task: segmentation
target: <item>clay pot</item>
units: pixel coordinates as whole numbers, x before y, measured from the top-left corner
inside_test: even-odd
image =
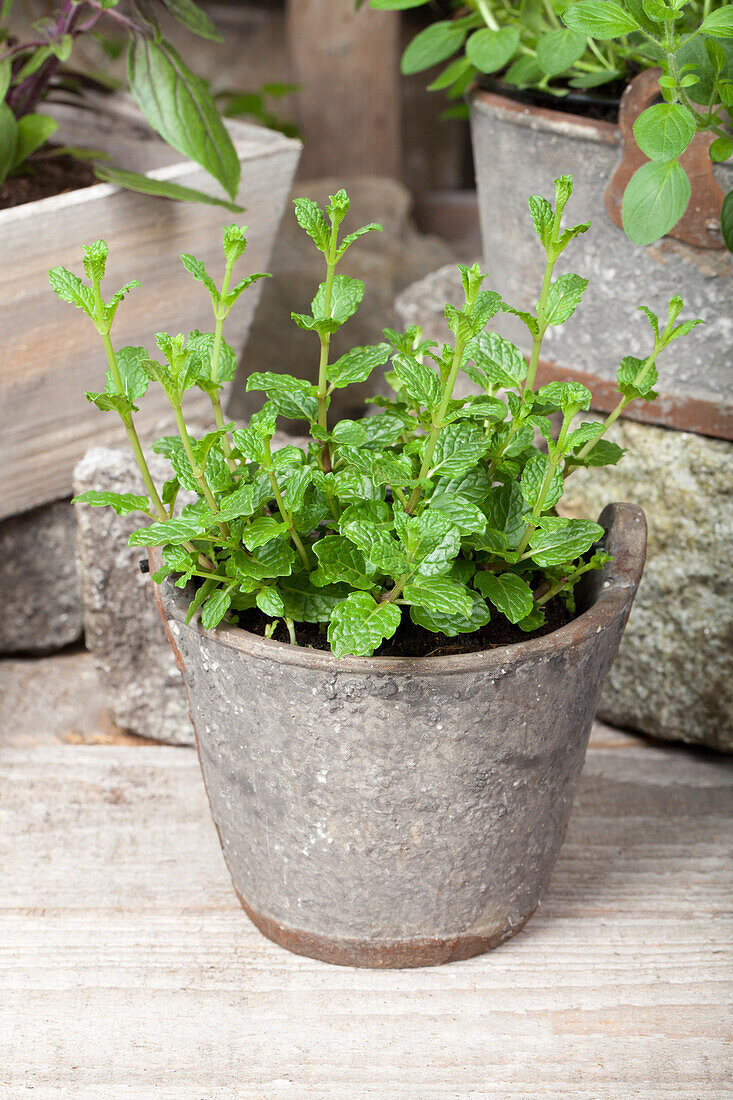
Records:
[[[425,659],[333,657],[330,653],[278,643],[225,624],[211,632],[184,620],[191,595],[166,582],[155,592],[168,635],[186,682],[204,779],[227,866],[242,906],[263,934],[292,951],[334,963],[374,967],[415,967],[462,959],[489,950],[518,932],[536,909],[546,889],[563,840],[601,686],[617,650],[644,565],[646,528],[642,510],[622,503],[604,509],[605,547],[615,558],[603,571],[585,575],[577,619],[545,637],[487,651]]]

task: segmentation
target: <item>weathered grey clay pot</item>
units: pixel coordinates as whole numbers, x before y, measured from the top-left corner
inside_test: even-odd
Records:
[[[666,318],[668,300],[677,293],[686,301],[685,316],[706,320],[676,345],[660,364],[659,400],[651,404],[636,402],[627,412],[630,417],[723,438],[733,438],[733,404],[730,386],[731,317],[733,313],[733,257],[723,248],[715,202],[733,187],[733,158],[711,169],[707,149],[697,150],[693,165],[685,162],[693,182],[693,193],[684,222],[676,230],[684,239],[669,236],[648,246],[634,246],[610,214],[618,209],[623,188],[616,182],[634,151],[626,137],[636,111],[648,101],[649,89],[644,89],[643,103],[633,103],[634,88],[630,87],[622,102],[621,126],[555,110],[534,107],[479,89],[471,95],[471,126],[485,266],[491,286],[516,308],[533,310],[542,280],[544,259],[527,206],[529,194],[553,195],[553,178],[569,173],[574,177],[574,192],[567,211],[567,224],[593,221],[593,229],[575,240],[562,257],[555,273],[570,270],[590,280],[581,308],[567,325],[549,330],[538,381],[573,377],[589,386],[594,395],[594,408],[609,410],[617,404],[616,370],[624,355],[648,355],[650,329],[637,307],[645,304]],[[515,317],[503,314],[500,324],[503,333],[528,352],[527,328]]]
[[[209,633],[197,624],[184,625],[188,597],[168,582],[155,591],[168,634],[186,680],[202,769],[224,856],[241,903],[262,933],[295,952],[335,963],[377,967],[423,966],[464,958],[489,950],[519,931],[540,903],[562,843],[602,682],[615,655],[644,566],[646,527],[641,509],[621,503],[602,512],[606,548],[616,557],[603,573],[590,574],[580,600],[584,611],[570,624],[542,638],[484,652],[422,659],[342,658],[267,640],[228,625]]]

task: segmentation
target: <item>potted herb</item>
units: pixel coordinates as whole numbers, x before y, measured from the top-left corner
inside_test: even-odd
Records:
[[[182,323],[203,325],[205,317],[179,273],[178,256],[183,247],[199,252],[205,260],[213,228],[221,222],[221,205],[233,210],[247,208],[256,228],[251,241],[259,263],[265,266],[298,159],[299,145],[273,132],[234,120],[224,123],[208,89],[160,34],[156,12],[168,12],[199,36],[216,39],[218,33],[193,0],[160,0],[159,4],[118,5],[117,0],[60,0],[50,17],[39,22],[30,41],[15,41],[9,31],[10,3],[0,5],[0,231],[6,256],[1,295],[7,308],[3,329],[5,368],[0,376],[0,421],[3,443],[0,455],[6,479],[0,517],[68,494],[73,465],[90,443],[102,441],[88,418],[80,417],[74,403],[80,384],[91,385],[96,369],[96,348],[65,340],[63,313],[48,310],[46,274],[49,247],[59,262],[92,224],[104,233],[121,265],[155,270],[160,294],[170,298]],[[74,47],[106,29],[118,29],[129,36],[128,63],[130,95],[106,91],[73,68]],[[235,346],[242,344],[251,316],[251,307],[241,313],[231,334]],[[149,331],[154,313],[141,302],[136,315],[139,339]],[[146,419],[149,426],[160,417],[162,405],[153,401]],[[160,197],[192,201],[190,205],[161,201]]]
[[[731,257],[724,250],[733,247],[733,167],[730,116],[733,93],[733,10],[728,3],[615,0],[509,4],[489,0],[466,0],[451,17],[434,22],[413,39],[403,56],[403,71],[412,73],[445,60],[449,64],[430,86],[460,100],[473,84],[469,99],[484,253],[503,292],[525,309],[537,269],[531,235],[521,214],[524,193],[544,187],[567,164],[573,168],[579,217],[593,221],[597,231],[579,244],[580,264],[594,276],[582,320],[572,333],[558,333],[541,368],[542,379],[573,377],[592,384],[597,408],[612,408],[615,368],[625,350],[626,318],[642,297],[658,308],[681,285],[707,322],[705,336],[694,334],[674,363],[658,405],[631,414],[672,426],[725,437],[733,436],[733,414],[728,399],[729,334],[727,320],[733,306]],[[370,0],[373,8],[415,8],[428,0]],[[503,329],[513,340],[523,340],[517,321]]]
[[[577,422],[592,394],[574,381],[535,387],[543,336],[573,316],[587,281],[574,273],[552,279],[555,262],[589,226],[560,227],[573,182],[557,179],[555,204],[533,195],[529,206],[545,257],[545,273],[535,311],[520,314],[534,341],[531,360],[486,325],[509,305],[485,284],[478,265],[460,268],[465,301],[445,308],[454,340],[439,349],[424,342],[416,328],[332,359],[330,336],[357,311],[364,285],[337,270],[343,255],[374,224],[340,236],[349,203],[345,191],[332,196],[325,213],[307,198],[295,201],[296,217],[326,261],[310,314],[292,316],[319,348],[318,384],[274,372],[252,375],[247,386],[267,396],[246,429],[224,422],[216,405],[226,347],[221,331],[226,317],[256,275],[237,281],[233,271],[246,246],[241,230],[231,225],[224,235],[225,267],[221,285],[190,256],[183,263],[210,293],[216,319],[214,332],[156,336],[156,359],[140,347],[115,348],[110,334],[120,296],[101,297],[108,248],[101,241],[85,250],[86,283],[62,267],[51,271],[51,283],[60,297],[84,309],[103,338],[109,364],[106,387],[86,397],[122,419],[140,464],[145,492],[82,494],[77,502],[143,516],[129,543],[149,548],[159,607],[187,684],[204,778],[234,886],[247,912],[264,933],[294,951],[335,962],[374,966],[425,966],[486,951],[519,930],[540,901],[561,844],[601,685],[616,651],[642,571],[645,541],[644,515],[632,505],[610,505],[596,521],[559,518],[555,508],[574,469],[619,461],[621,450],[604,439],[605,431],[632,400],[653,400],[660,352],[699,322],[679,320],[683,302],[673,298],[666,322],[645,310],[653,334],[644,359],[627,356],[618,371],[619,404],[603,423]],[[161,487],[153,484],[134,432],[137,407],[151,383],[164,389],[179,431],[154,446],[169,458],[175,475]],[[359,421],[328,422],[332,392],[365,379],[389,360],[393,397],[375,399],[382,411]],[[197,386],[214,402],[218,427],[201,438],[192,436],[182,411],[183,394]],[[309,447],[271,448],[278,416],[305,422]],[[456,400],[453,387],[463,370],[481,393]],[[181,487],[197,494],[178,514],[174,504]]]

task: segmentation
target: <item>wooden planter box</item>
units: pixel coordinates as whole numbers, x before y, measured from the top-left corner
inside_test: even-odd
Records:
[[[146,345],[151,351],[154,332],[211,331],[213,320],[209,295],[183,268],[179,255],[188,251],[206,262],[216,279],[222,270],[221,227],[235,220],[248,225],[248,247],[241,272],[267,271],[272,247],[300,154],[300,144],[272,131],[232,120],[228,125],[242,164],[242,183],[238,199],[246,212],[234,216],[221,207],[179,203],[129,192],[106,183],[0,211],[0,462],[3,489],[0,499],[0,518],[70,495],[72,468],[90,445],[121,443],[125,436],[115,416],[101,413],[86,402],[82,391],[103,389],[106,365],[100,339],[86,317],[51,294],[47,270],[59,263],[81,272],[81,246],[101,237],[111,246],[106,286],[113,289],[136,277],[143,285],[121,305],[113,334],[116,345]],[[116,97],[93,112],[72,107],[57,109],[60,141],[110,152],[116,165],[202,190],[218,187],[197,164],[184,160],[157,137],[129,98]],[[238,352],[243,346],[259,296],[259,282],[241,298],[228,324],[227,338]],[[137,420],[143,436],[171,411],[162,392],[153,386]],[[189,395],[187,411],[207,413],[210,407],[207,396]]]

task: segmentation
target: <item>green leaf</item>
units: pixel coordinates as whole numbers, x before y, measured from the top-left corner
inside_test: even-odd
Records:
[[[536,450],[530,457],[522,472],[520,483],[520,490],[525,501],[530,508],[534,508],[537,504],[550,467],[550,461],[547,455]],[[552,479],[549,484],[542,506],[542,511],[547,511],[555,506],[563,494],[563,479],[560,470],[556,468]]]
[[[432,367],[425,363],[421,363],[415,357],[399,354],[394,356],[393,363],[395,373],[404,387],[410,399],[417,406],[423,406],[430,410],[437,405],[440,400],[442,392],[440,381]]]
[[[574,455],[567,460],[569,465],[579,465],[585,467],[598,467],[608,465],[615,465],[623,456],[625,452],[619,445],[608,440],[601,439],[594,446],[588,454],[581,459]]]
[[[12,76],[12,63],[10,57],[0,60],[0,104],[4,101],[9,88]]]
[[[190,254],[181,254],[182,262],[187,271],[192,275],[194,279],[203,285],[209,293],[215,306],[219,303],[219,292],[212,277],[207,270],[204,262],[199,260]]]
[[[94,322],[95,316],[95,304],[92,289],[84,285],[79,277],[63,267],[56,267],[49,270],[49,281],[52,289],[61,300],[68,302],[83,310]]]
[[[522,88],[536,84],[546,76],[534,57],[524,56],[513,62],[503,77],[504,81],[508,84]]]
[[[471,611],[467,617],[461,614],[440,612],[420,606],[413,605],[410,609],[410,617],[415,624],[435,633],[443,633],[450,638],[462,633],[472,633],[480,629],[490,621],[490,611],[484,599],[476,592],[468,590],[471,600]]]
[[[365,382],[374,369],[385,364],[389,358],[390,350],[389,345],[384,342],[374,346],[356,347],[328,366],[327,373],[327,379],[333,389],[341,388],[353,384]]]
[[[473,76],[475,69],[467,57],[459,57],[452,62],[443,70],[439,76],[428,85],[428,90],[432,91],[443,90],[450,87],[463,78],[469,75]]]
[[[457,615],[462,618],[468,618],[472,613],[473,602],[470,592],[465,586],[445,577],[437,576],[417,576],[404,588],[404,597],[409,603],[440,614]]]
[[[165,41],[157,42],[143,35],[135,35],[131,38],[128,57],[128,78],[131,91],[143,113],[154,129],[176,150],[197,162],[215,178],[234,201],[239,188],[241,168],[237,153],[206,85],[185,64],[173,47]]]
[[[320,251],[327,252],[329,248],[330,238],[330,230],[325,217],[317,203],[305,197],[294,199],[295,212],[298,223],[312,239]]]
[[[532,591],[527,582],[521,577],[512,573],[497,573],[486,570],[475,573],[474,586],[511,622],[516,624],[530,614],[534,606]]]
[[[112,492],[103,492],[91,490],[72,498],[72,503],[85,503],[95,506],[110,506],[118,515],[123,516],[136,512],[149,513],[150,504],[147,497],[130,493],[121,494]]]
[[[428,509],[418,516],[409,518],[405,524],[402,535],[413,570],[424,576],[443,574],[449,571],[452,563],[460,551],[461,543],[459,530],[444,513]]]
[[[284,523],[271,517],[260,517],[244,528],[242,535],[242,541],[249,551],[264,545],[287,532],[287,528]]]
[[[342,585],[332,585],[314,589],[309,582],[314,578],[312,573],[309,578],[297,577],[280,580],[278,586],[283,599],[286,616],[297,622],[322,623],[328,622],[336,606],[342,602],[346,593]]]
[[[316,386],[294,376],[272,372],[257,372],[248,377],[246,391],[264,391],[273,403],[280,414],[288,418],[315,421],[318,414],[318,391]]]
[[[461,47],[466,35],[466,28],[449,21],[440,21],[430,25],[416,35],[405,50],[401,60],[401,72],[405,75],[417,73],[447,59]]]
[[[538,195],[531,195],[528,200],[530,211],[535,227],[536,231],[541,243],[545,246],[550,242],[554,221],[554,212],[551,205],[547,199]]]
[[[439,512],[447,517],[452,524],[464,535],[483,532],[487,525],[486,517],[482,511],[466,497],[458,493],[435,492],[431,498],[429,504],[430,510]]]
[[[193,33],[204,39],[218,42],[222,42],[222,36],[208,17],[193,0],[161,0],[165,7],[174,18]]]
[[[218,625],[224,617],[231,605],[232,597],[231,589],[217,589],[204,603],[201,615],[201,622],[204,628],[208,630],[212,629]]]
[[[642,152],[653,161],[665,162],[681,155],[687,147],[695,133],[695,122],[689,110],[680,104],[662,103],[648,108],[635,120],[633,127],[635,139]]]
[[[477,425],[468,422],[458,422],[442,428],[438,436],[432,460],[433,466],[428,476],[437,475],[455,477],[465,473],[485,455],[488,449],[488,441],[482,429]]]
[[[709,13],[703,21],[700,28],[701,32],[714,38],[733,38],[733,9],[729,5],[720,8]]]
[[[350,510],[347,509],[339,524],[339,531],[343,535],[361,550],[367,562],[388,575],[397,578],[406,572],[408,564],[407,559],[401,547],[387,530],[368,520],[344,520]]]
[[[524,518],[526,507],[519,485],[515,482],[511,482],[495,487],[491,490],[485,507],[489,529],[503,532],[507,535],[510,547],[516,546],[523,535],[526,525]]]
[[[527,376],[528,365],[521,351],[511,342],[495,332],[483,332],[473,342],[473,358],[475,363],[486,375],[493,387],[502,388],[518,388]]]
[[[245,484],[240,486],[232,492],[222,496],[219,502],[219,510],[218,517],[221,521],[228,522],[240,518],[250,516],[256,509],[254,498],[253,485]]]
[[[657,396],[653,388],[658,379],[658,373],[656,368],[653,364],[647,368],[643,380],[637,380],[644,365],[645,361],[633,356],[628,356],[623,358],[617,372],[617,382],[619,391],[631,400],[639,398],[649,401],[654,400]]]
[[[541,37],[537,45],[537,61],[545,74],[552,77],[560,74],[571,68],[585,53],[587,46],[587,40],[585,35],[571,29],[558,29],[549,32]]]
[[[664,236],[679,220],[686,210],[691,192],[690,180],[684,170],[674,159],[666,163],[650,161],[643,165],[634,173],[625,190],[622,205],[622,218],[624,230],[631,241],[638,245],[647,245]]]
[[[347,250],[352,244],[363,236],[374,231],[382,232],[382,226],[377,223],[370,223],[345,236],[342,241],[336,252],[336,259],[340,259]]]
[[[556,326],[564,323],[571,317],[581,300],[584,292],[588,284],[588,280],[572,273],[567,273],[560,276],[550,287],[547,297],[544,318],[545,324]]]
[[[157,179],[149,176],[104,165],[95,165],[95,175],[101,180],[135,192],[182,202],[194,202],[207,205],[220,206],[234,213],[240,213],[243,208],[235,203],[212,196],[206,193],[171,182]]]
[[[378,604],[367,591],[352,594],[334,608],[328,630],[328,639],[333,653],[339,658],[346,655],[371,656],[383,641],[391,637],[400,625],[401,617],[400,609],[390,603]]]
[[[263,614],[273,618],[283,617],[285,614],[285,606],[281,594],[273,587],[264,587],[256,594],[256,605]]]
[[[728,250],[733,252],[733,189],[726,194],[723,202],[721,212],[721,228],[724,241]]]
[[[442,496],[459,495],[474,504],[481,505],[491,491],[491,485],[485,465],[481,464],[473,467],[464,473],[455,477],[440,477],[436,479],[435,493]]]
[[[364,294],[364,283],[360,280],[338,273],[333,280],[330,309],[326,312],[325,303],[325,283],[321,284],[311,305],[313,316],[317,321],[324,320],[333,320],[340,326],[356,312]]]
[[[117,363],[122,382],[122,392],[134,403],[146,395],[149,383],[149,376],[143,365],[149,359],[147,348],[128,346],[119,349],[116,354]],[[106,372],[106,393],[113,394],[117,392],[112,376],[111,368]]]
[[[726,137],[718,137],[712,143],[709,149],[709,154],[712,161],[716,163],[726,161],[733,153],[733,140]]]
[[[600,525],[589,520],[552,517],[545,516],[537,519],[538,527],[532,534],[529,543],[535,563],[543,567],[564,564],[575,560],[587,551],[597,541],[603,537],[604,531]]]
[[[482,73],[492,73],[504,67],[514,55],[519,44],[520,33],[518,28],[506,26],[498,30],[486,28],[481,29],[470,35],[466,44],[466,56],[475,67]]]
[[[29,114],[22,117],[17,124],[17,144],[11,170],[20,166],[34,153],[43,146],[58,128],[58,123],[50,117],[42,114]],[[0,160],[3,155],[0,151]]]
[[[591,391],[578,382],[569,382],[553,381],[542,387],[535,395],[536,402],[542,405],[549,405],[561,410],[565,413],[589,409],[592,398]]]
[[[579,2],[568,4],[560,16],[567,26],[583,35],[603,40],[617,38],[640,29],[640,24],[630,13],[613,0],[579,0]]]
[[[204,333],[194,330],[190,335],[187,341],[187,348],[190,354],[189,363],[190,376],[198,383],[204,381],[210,381],[212,376],[212,359],[215,343],[215,333]],[[221,383],[233,380],[236,372],[237,362],[237,356],[233,349],[223,338],[220,342],[217,381]]]
[[[134,532],[129,536],[128,545],[133,546],[149,546],[179,545],[195,536],[201,530],[201,520],[193,518],[179,517],[167,521],[163,523],[153,523],[147,527]]]
[[[313,548],[319,563],[319,568],[311,574],[311,582],[320,587],[333,583],[344,583],[359,590],[369,590],[376,584],[373,577],[374,569],[367,566],[363,553],[348,539],[342,535],[332,534],[316,541]]]
[[[86,392],[85,396],[88,401],[93,404],[101,411],[114,411],[124,418],[128,416],[130,412],[134,411],[135,407],[131,400],[125,395],[121,394],[111,394],[104,392]]]

